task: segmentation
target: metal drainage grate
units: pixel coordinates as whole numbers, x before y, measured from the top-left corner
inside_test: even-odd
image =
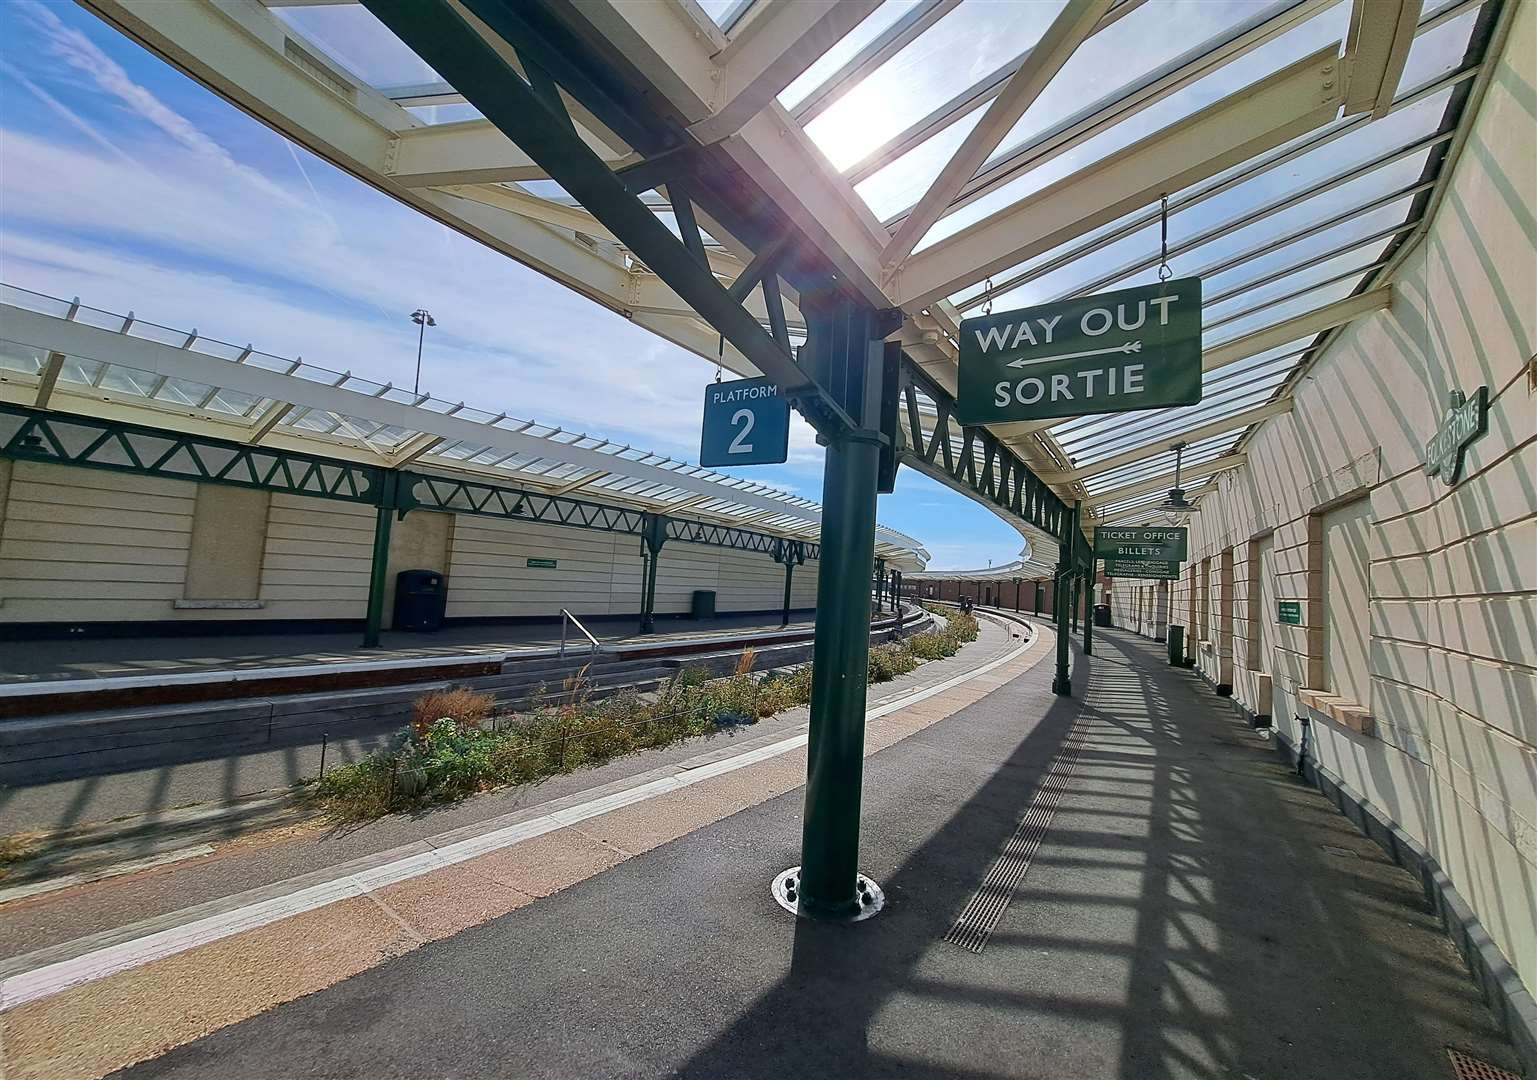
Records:
[[[981,952],[1011,901],[1015,889],[1026,873],[1065,792],[1087,733],[1076,719],[1067,739],[1053,761],[1024,817],[984,879],[982,884],[943,939],[977,953]]]
[[[1451,1062],[1455,1080],[1522,1080],[1518,1075],[1450,1047],[1445,1048]]]

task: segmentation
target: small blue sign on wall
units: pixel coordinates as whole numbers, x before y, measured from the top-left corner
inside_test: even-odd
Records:
[[[706,388],[700,458],[700,466],[709,467],[782,463],[787,461],[790,407],[773,381],[765,377],[708,384]]]

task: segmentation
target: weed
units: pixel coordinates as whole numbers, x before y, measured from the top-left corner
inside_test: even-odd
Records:
[[[712,735],[723,727],[747,724],[811,701],[811,665],[754,676],[755,651],[745,648],[730,675],[713,680],[702,666],[682,667],[650,700],[631,690],[593,701],[594,685],[585,667],[565,681],[555,704],[540,690],[525,713],[500,716],[492,730],[483,725],[495,706],[491,696],[461,689],[427,694],[415,701],[411,727],[370,757],[330,770],[316,785],[322,804],[338,819],[359,820],[464,797],[494,787],[535,782],[546,777],[604,763],[639,750],[666,746],[688,738]],[[976,620],[967,614],[940,608],[944,627],[870,649],[869,682],[882,682],[911,671],[923,661],[951,656],[979,634]]]

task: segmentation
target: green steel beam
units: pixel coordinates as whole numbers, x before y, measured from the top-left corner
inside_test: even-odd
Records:
[[[899,460],[949,485],[969,489],[992,506],[1063,541],[1070,516],[1066,504],[1037,477],[1014,452],[985,427],[965,427],[954,418],[954,399],[920,368],[904,359],[900,374],[902,413],[898,420],[901,430]],[[934,404],[936,415],[929,431],[925,431],[919,393]],[[955,445],[956,437],[962,442],[958,451]]]
[[[379,467],[125,423],[0,404],[0,456],[18,459],[205,483],[211,483],[374,505],[379,504],[386,470]]]
[[[383,467],[146,426],[0,403],[0,457],[255,489],[392,508],[400,516],[415,509],[506,518],[641,536],[652,514],[642,510],[475,481]],[[783,538],[742,528],[666,517],[667,538],[770,555]],[[820,544],[798,540],[803,560],[820,558]]]

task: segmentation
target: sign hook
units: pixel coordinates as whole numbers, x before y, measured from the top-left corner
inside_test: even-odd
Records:
[[[1173,272],[1168,263],[1168,197],[1165,192],[1161,197],[1161,212],[1160,216],[1161,228],[1161,258],[1158,270],[1159,281],[1167,281],[1173,276]]]
[[[714,381],[717,385],[722,382],[723,374],[724,336],[720,335],[718,339],[718,356]]]

